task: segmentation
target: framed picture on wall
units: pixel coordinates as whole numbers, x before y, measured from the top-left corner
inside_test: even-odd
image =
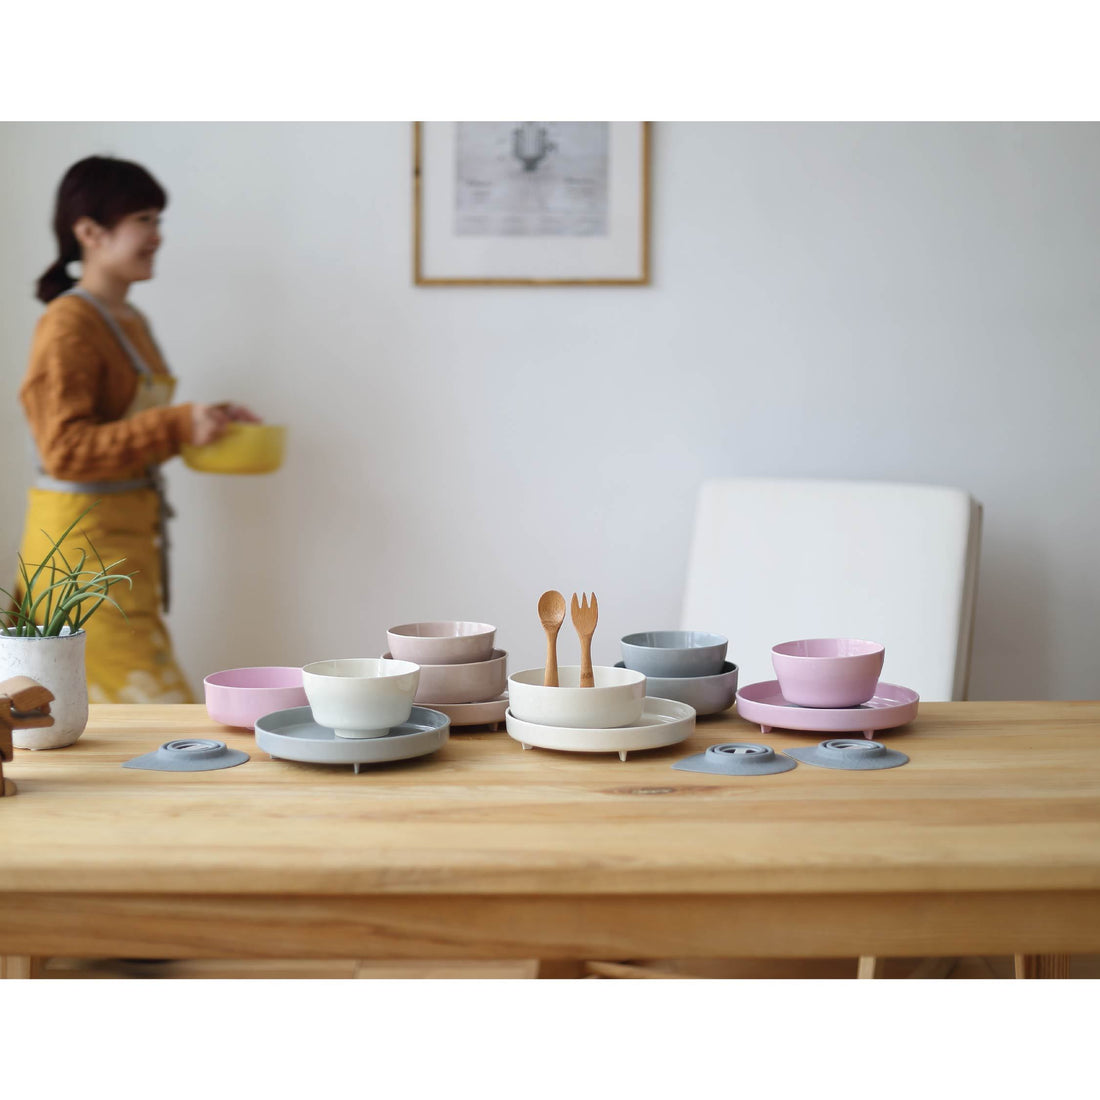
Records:
[[[649,122],[414,122],[414,278],[417,285],[644,285],[649,283]]]

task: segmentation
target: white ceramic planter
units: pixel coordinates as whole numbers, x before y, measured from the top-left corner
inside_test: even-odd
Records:
[[[79,630],[73,635],[66,626],[61,635],[53,637],[17,637],[0,630],[0,680],[21,675],[28,676],[49,690],[55,696],[49,710],[55,722],[50,727],[12,730],[14,748],[35,750],[64,747],[74,743],[84,731],[88,718],[88,699],[85,666],[85,630]]]

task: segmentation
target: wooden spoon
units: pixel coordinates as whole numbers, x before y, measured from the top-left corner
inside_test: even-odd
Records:
[[[538,602],[538,611],[540,620],[547,637],[547,654],[544,672],[544,686],[559,687],[556,647],[557,636],[565,617],[566,607],[564,596],[555,590],[551,590],[542,594]]]

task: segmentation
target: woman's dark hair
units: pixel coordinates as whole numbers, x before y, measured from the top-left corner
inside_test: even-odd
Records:
[[[145,209],[164,210],[168,201],[166,192],[147,170],[134,162],[108,157],[92,156],[77,162],[68,169],[59,186],[54,209],[53,230],[58,242],[59,257],[37,281],[37,298],[46,304],[74,285],[75,281],[66,271],[67,263],[81,259],[81,249],[72,229],[76,221],[85,215],[109,230],[127,215]]]

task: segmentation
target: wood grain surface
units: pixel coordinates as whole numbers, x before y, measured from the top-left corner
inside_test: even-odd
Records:
[[[661,956],[1047,954],[1100,951],[1100,703],[1086,702],[923,703],[917,721],[882,738],[912,758],[903,769],[844,773],[806,766],[775,776],[740,778],[671,771],[671,762],[723,740],[758,740],[777,748],[815,743],[819,736],[760,731],[734,716],[702,721],[688,744],[631,757],[524,751],[503,733],[458,734],[433,758],[363,770],[270,761],[246,733],[214,725],[201,706],[96,706],[82,740],[63,750],[17,753],[9,774],[19,782],[20,796],[0,803],[0,954],[12,955],[146,953],[181,957],[578,958],[624,959]],[[254,756],[242,767],[207,773],[157,773],[122,769],[121,762],[183,736],[216,736]]]

